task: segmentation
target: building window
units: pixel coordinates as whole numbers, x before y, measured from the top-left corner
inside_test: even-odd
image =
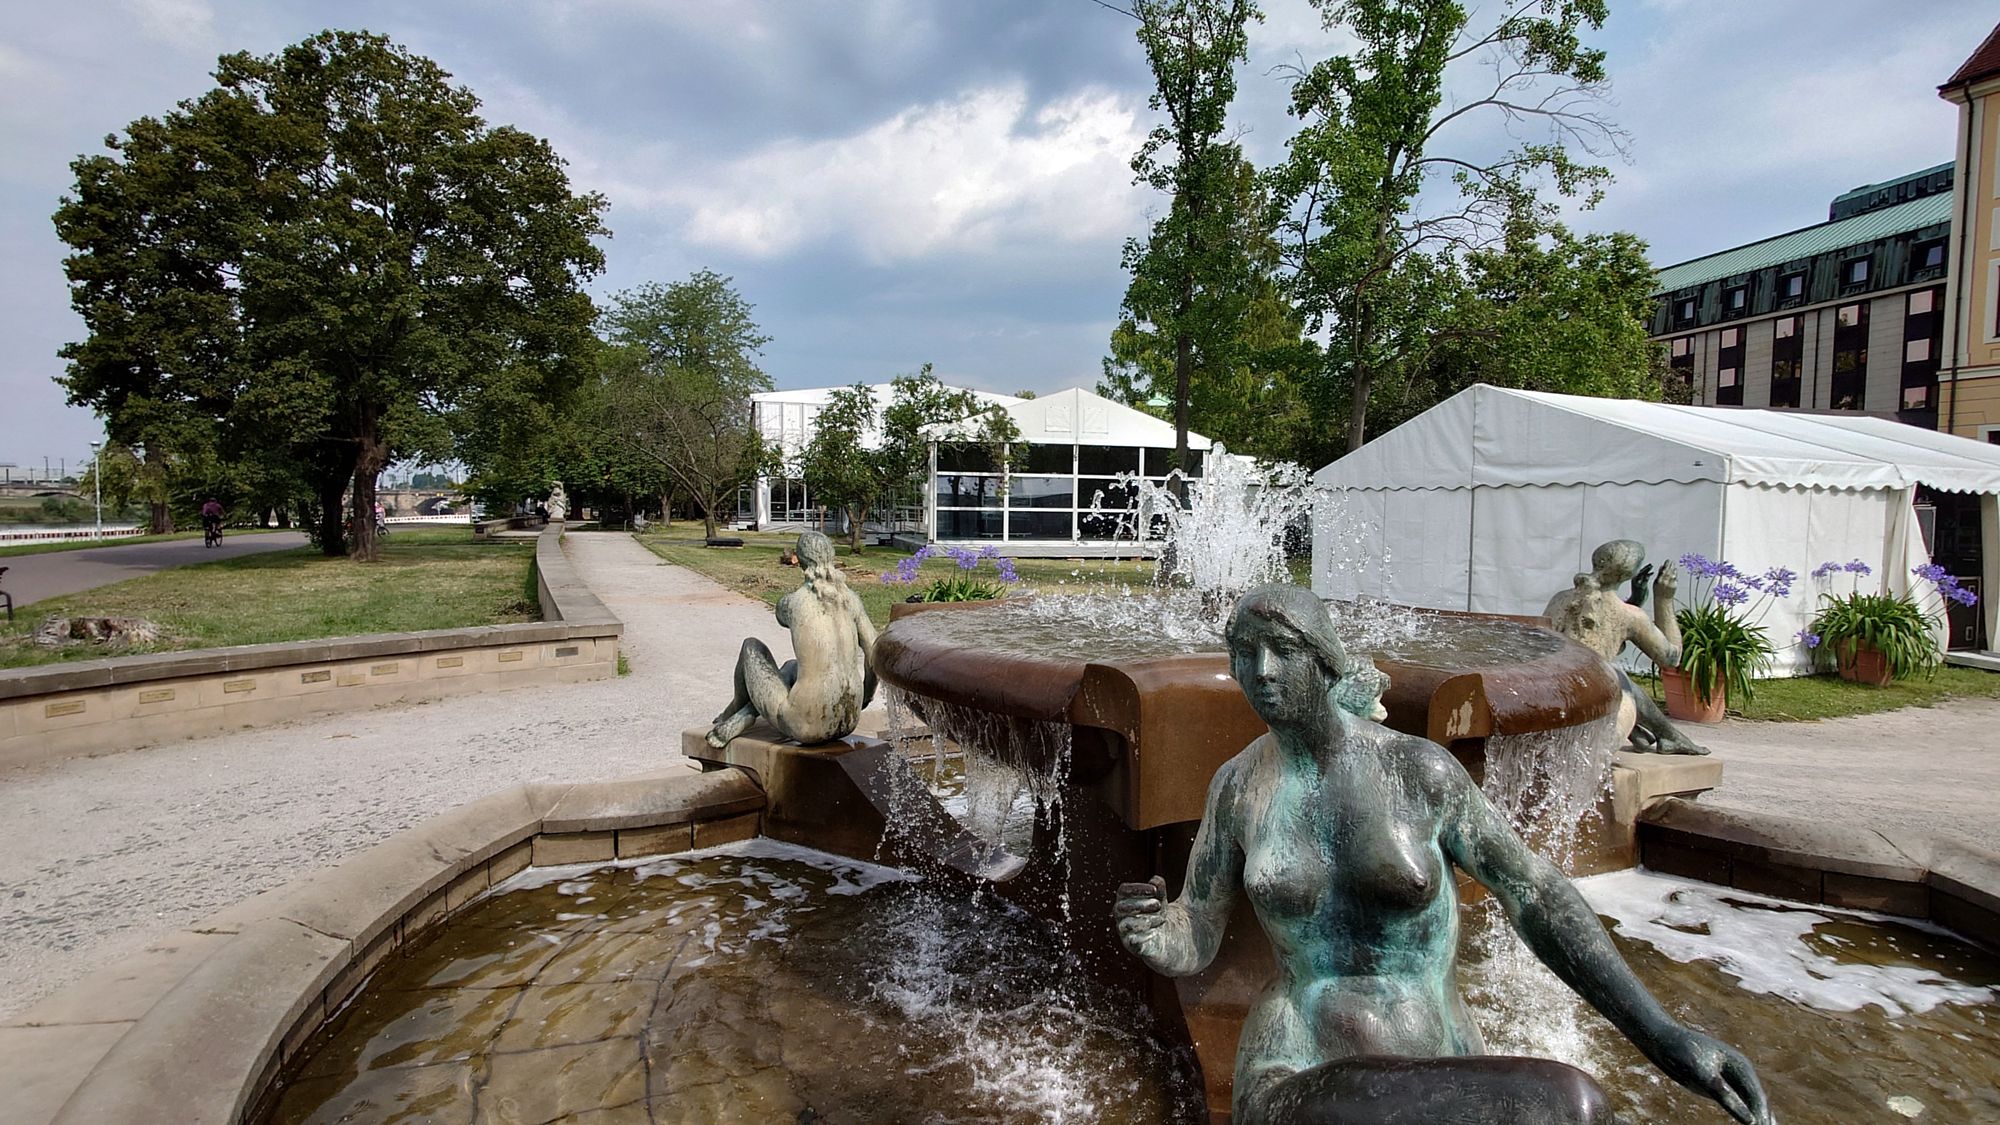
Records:
[[[1740,316],[1747,310],[1748,285],[1741,285],[1726,289],[1724,295],[1725,315]]]
[[[1695,300],[1691,298],[1686,298],[1675,303],[1675,320],[1676,324],[1684,325],[1693,322],[1695,318],[1696,306]]]
[[[1943,318],[1940,313],[1942,290],[1937,287],[1910,292],[1906,298],[1906,315],[1904,321],[1904,354],[1900,378],[1900,411],[1934,411]],[[1926,425],[1933,424],[1935,419],[1925,417],[1904,420]]]
[[[1744,357],[1744,333],[1741,327],[1729,327],[1718,332],[1718,347],[1716,355],[1717,373],[1714,402],[1719,405],[1743,405],[1743,390],[1740,376]]]
[[[1796,408],[1800,405],[1802,344],[1799,315],[1780,318],[1774,322],[1770,395],[1771,407]]]
[[[1782,301],[1795,301],[1803,298],[1805,292],[1806,274],[1802,271],[1783,275],[1779,281],[1779,294]]]
[[[1919,244],[1914,248],[1912,258],[1913,268],[1920,271],[1929,271],[1940,270],[1946,265],[1946,241],[1939,239]]]
[[[1672,340],[1669,345],[1670,359],[1669,366],[1671,374],[1684,383],[1692,390],[1694,386],[1694,336],[1684,336]]]
[[[1842,267],[1842,277],[1844,285],[1857,285],[1865,283],[1870,277],[1870,260],[1865,257],[1847,260]]]
[[[1867,330],[1868,306],[1865,301],[1840,306],[1836,309],[1830,404],[1834,409],[1851,410],[1864,410],[1868,355],[1867,350]]]

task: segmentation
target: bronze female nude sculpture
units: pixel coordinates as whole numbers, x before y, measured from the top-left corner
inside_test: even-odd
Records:
[[[1242,1029],[1235,1069],[1233,1120],[1240,1125],[1292,1122],[1391,1125],[1437,1122],[1548,1125],[1615,1121],[1605,1095],[1583,1071],[1549,1060],[1489,1056],[1455,986],[1458,913],[1453,864],[1486,885],[1532,950],[1672,1078],[1715,1099],[1740,1122],[1768,1125],[1771,1116],[1752,1066],[1737,1050],[1673,1020],[1626,966],[1588,905],[1554,866],[1531,851],[1442,746],[1383,727],[1366,717],[1380,684],[1354,689],[1373,669],[1346,657],[1320,599],[1302,587],[1266,586],[1240,599],[1226,628],[1233,675],[1270,730],[1221,767],[1213,779],[1181,896],[1165,903],[1163,879],[1122,885],[1116,907],[1121,941],[1153,970],[1173,977],[1199,972],[1215,957],[1235,896],[1246,893],[1277,957],[1278,975],[1253,1006]]]

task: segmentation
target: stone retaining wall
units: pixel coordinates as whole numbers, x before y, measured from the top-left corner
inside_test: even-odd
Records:
[[[1652,870],[1796,901],[1877,912],[1933,921],[1972,941],[2000,951],[2000,856],[1953,840],[1919,834],[1878,831],[1852,825],[1754,812],[1669,798],[1643,815],[1637,828],[1641,863]]]
[[[0,1026],[0,1119],[22,1125],[157,1121],[188,1125],[228,1125],[252,1119],[297,1051],[394,950],[524,868],[667,854],[757,836],[765,795],[742,770],[700,773],[678,765],[663,774],[613,782],[519,785],[432,819],[336,866],[229,908],[61,991]]]
[[[560,527],[544,532],[535,545],[536,582],[544,620],[536,622],[162,653],[0,671],[0,768],[131,748],[232,729],[270,724],[310,715],[536,683],[586,681],[615,675],[621,622],[584,586],[560,546]]]

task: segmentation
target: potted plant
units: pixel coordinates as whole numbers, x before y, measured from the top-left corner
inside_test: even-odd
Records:
[[[1822,591],[1820,610],[1809,628],[1799,638],[1814,651],[1816,664],[1834,668],[1843,679],[1879,686],[1917,674],[1931,675],[1943,657],[1935,632],[1947,601],[1971,606],[1977,599],[1940,565],[1931,562],[1913,569],[1914,576],[1929,584],[1936,608],[1928,610],[1909,594],[1861,593],[1858,580],[1872,573],[1870,566],[1857,559],[1844,564],[1827,562],[1814,569],[1813,578],[1824,585],[1843,573],[1850,576],[1850,590],[1844,595]]]
[[[1019,580],[1012,560],[999,554],[998,549],[990,544],[977,551],[962,547],[927,544],[916,552],[902,559],[895,568],[880,575],[880,581],[893,585],[912,585],[922,578],[922,564],[928,559],[941,556],[949,558],[956,564],[956,572],[934,578],[922,589],[906,598],[907,602],[959,602],[997,599],[1006,596],[1009,587]],[[986,580],[975,573],[981,562],[991,560],[996,576]]]
[[[1741,704],[1754,697],[1754,676],[1769,665],[1775,651],[1760,622],[1773,603],[1788,596],[1797,573],[1778,566],[1759,574],[1747,574],[1730,563],[1691,553],[1680,558],[1679,564],[1695,583],[1695,595],[1675,615],[1681,634],[1681,659],[1678,669],[1660,670],[1669,716],[1689,721],[1712,722],[1721,719],[1731,697]]]

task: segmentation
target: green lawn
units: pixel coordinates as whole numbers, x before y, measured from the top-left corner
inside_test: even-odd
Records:
[[[112,653],[86,646],[45,649],[28,643],[25,636],[50,615],[136,616],[163,626],[163,642],[143,651],[162,651],[536,620],[540,613],[533,582],[533,544],[474,541],[466,529],[400,529],[383,540],[382,560],[372,566],[325,558],[309,547],[191,565],[24,607],[13,624],[0,630],[0,668],[97,658]]]
[[[193,539],[199,539],[203,533],[198,526],[194,529],[159,535],[148,535],[107,538],[101,541],[89,539],[53,541],[0,546],[0,559],[17,556]],[[225,536],[261,534],[293,529],[247,527],[249,528],[226,528]]]
[[[1881,687],[1854,683],[1829,675],[1758,681],[1754,700],[1740,707],[1733,699],[1728,707],[1730,716],[1760,721],[1801,721],[1844,717],[1899,709],[1912,706],[1932,706],[1956,698],[2000,698],[2000,673],[1946,665],[1929,678],[1920,676]],[[1660,694],[1651,676],[1640,676],[1637,680],[1659,700]]]
[[[781,550],[796,543],[796,534],[769,532],[730,533],[746,540],[741,549],[705,548],[699,525],[677,526],[666,531],[644,533],[635,538],[665,560],[701,573],[730,588],[773,604],[799,585],[798,571],[777,561]],[[923,587],[931,576],[941,577],[953,571],[953,564],[944,558],[925,563],[924,578],[909,587],[881,582],[880,573],[891,570],[909,552],[872,546],[856,557],[843,542],[836,542],[839,565],[878,626],[886,624],[890,607]],[[1039,590],[1067,586],[1142,584],[1152,581],[1153,564],[1149,561],[1018,559],[1015,566],[1024,589]],[[982,563],[975,574],[983,579],[995,576],[990,563]]]

